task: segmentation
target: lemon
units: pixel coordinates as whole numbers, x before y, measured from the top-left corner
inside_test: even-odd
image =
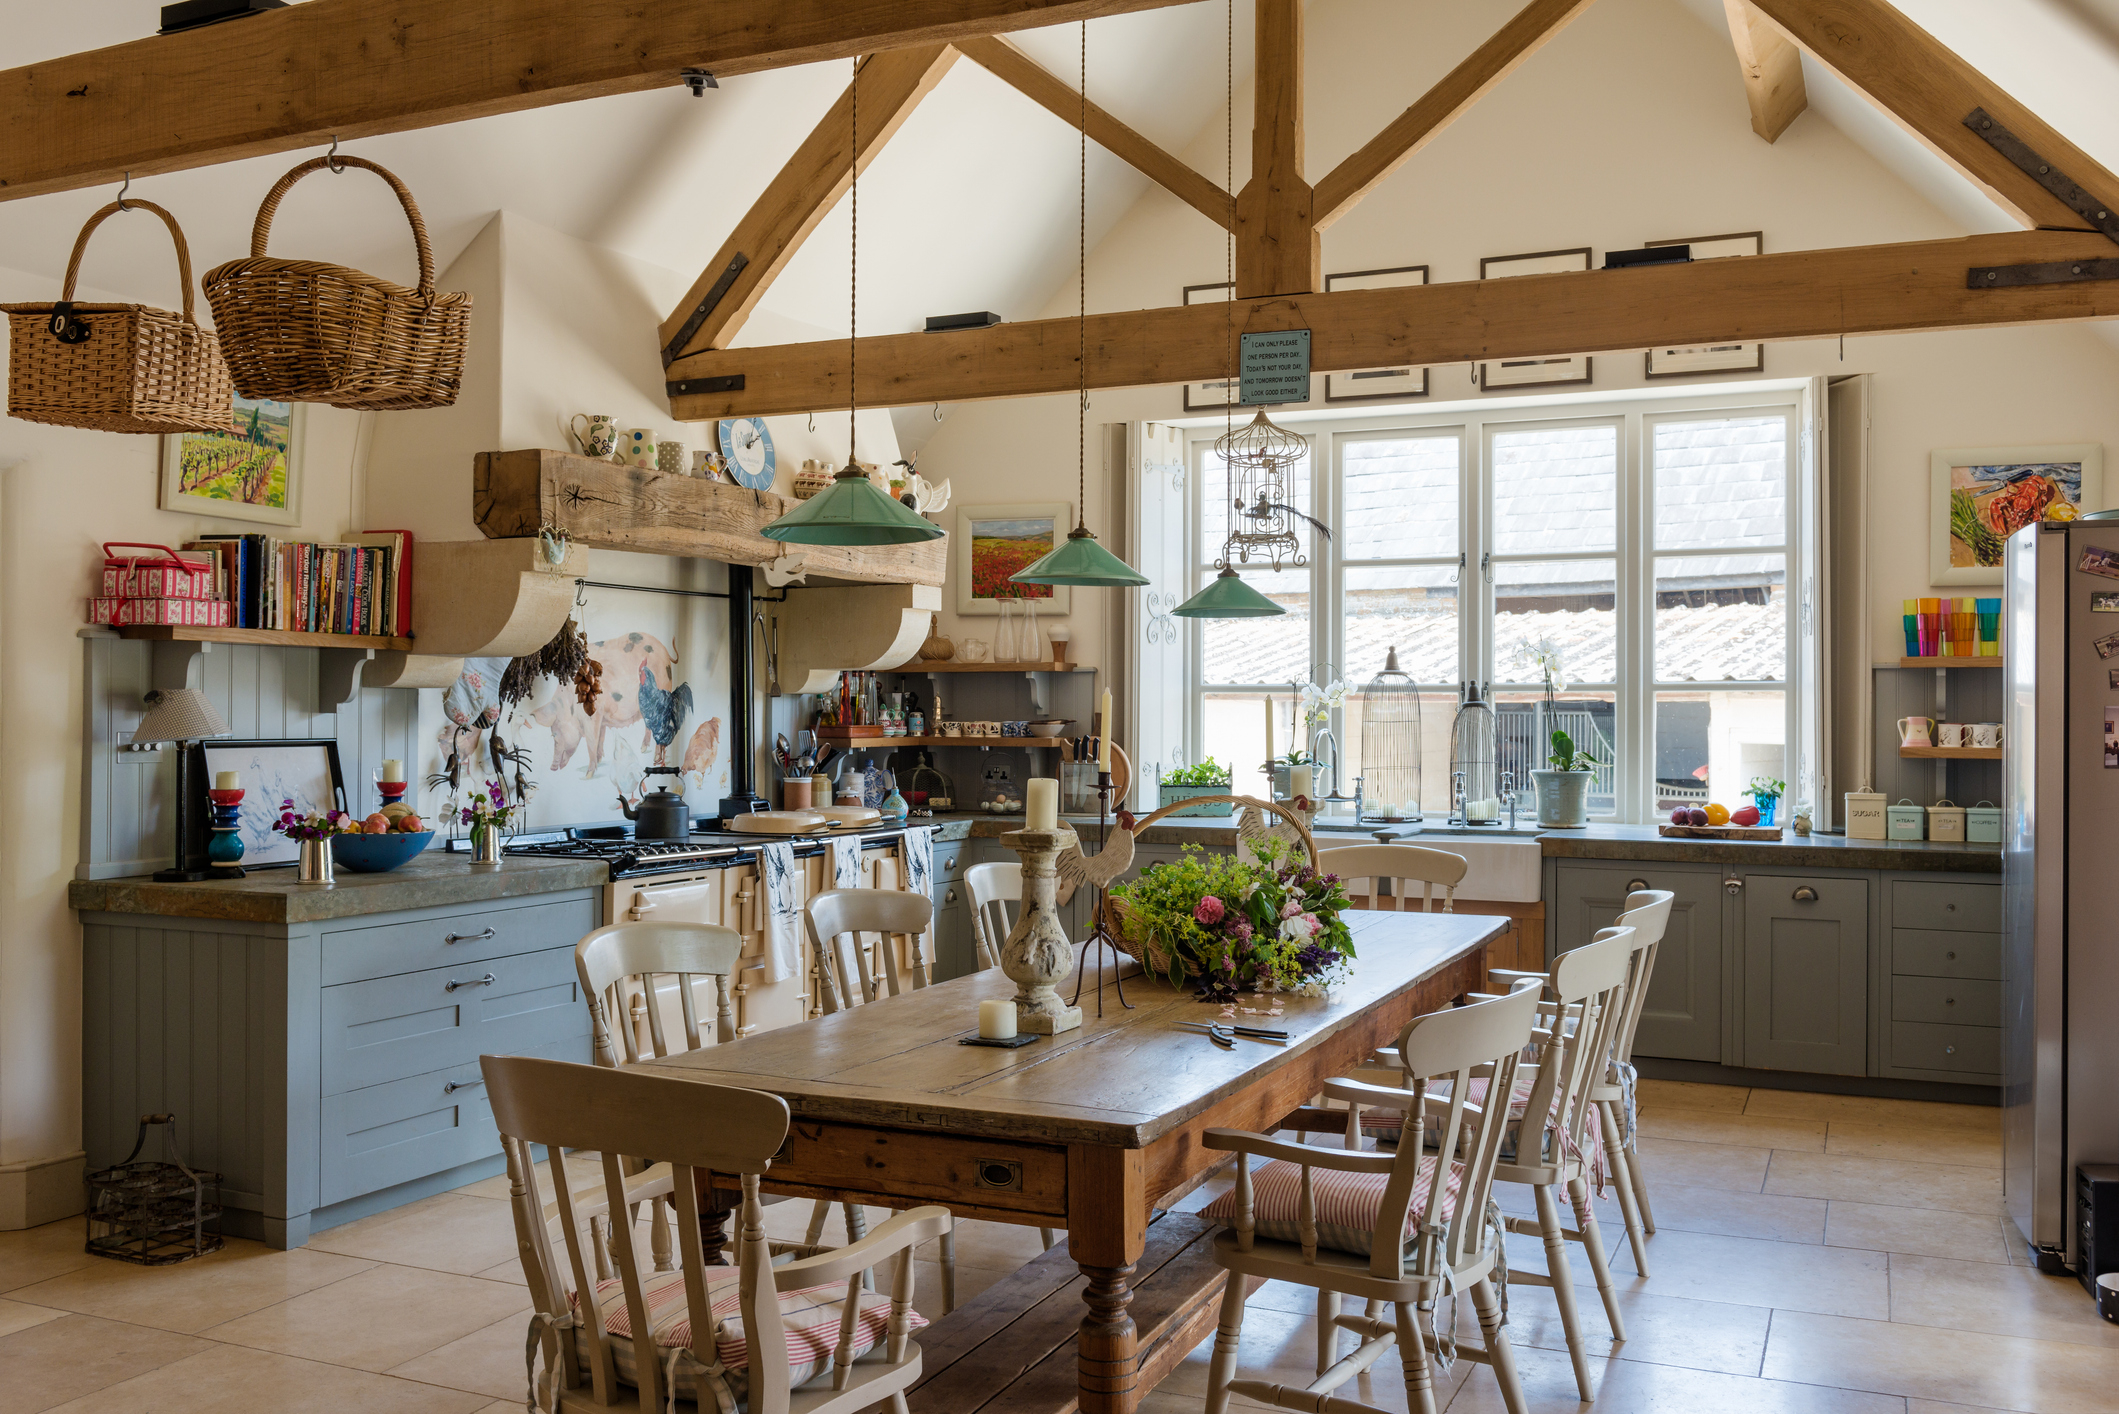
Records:
[[[1724,805],[1717,803],[1711,803],[1706,808],[1709,826],[1722,826],[1727,824],[1730,818],[1730,810]]]

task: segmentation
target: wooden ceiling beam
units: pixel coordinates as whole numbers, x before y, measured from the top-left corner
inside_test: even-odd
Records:
[[[0,72],[0,200],[24,197],[241,159],[573,101],[678,86],[685,68],[704,67],[716,78],[1184,3],[1180,0],[655,0],[312,0],[235,22],[68,55]]]
[[[1938,153],[2025,226],[2082,227],[2084,219],[1962,124],[1979,107],[2100,200],[2119,202],[2119,179],[1884,0],[1750,0],[1751,4],[1805,52],[1846,81]],[[1987,23],[2008,25],[2005,6],[1996,6]]]
[[[1754,132],[1769,144],[1774,142],[1807,107],[1807,93],[1801,65],[1801,51],[1748,0],[1724,0],[1727,20],[1745,86]]]
[[[1087,105],[1085,127],[1088,137],[1147,176],[1225,229],[1234,225],[1233,198],[1219,186],[1093,103]],[[1057,77],[1003,38],[989,36],[961,41],[956,45],[965,55],[1073,127],[1084,127],[1081,95],[1065,81]]]
[[[1578,355],[1735,341],[1756,342],[2119,317],[2119,280],[1967,289],[1968,271],[1978,267],[2102,259],[2112,247],[2100,234],[2014,232],[1938,241],[1773,254],[1727,260],[1263,299],[1239,303],[1234,316],[1240,332],[1309,328],[1314,371],[1439,365],[1505,358]],[[860,339],[858,356],[864,405],[898,406],[1072,392],[1079,377],[1076,320],[1062,317],[942,334],[887,335]],[[670,368],[672,377],[741,377],[740,391],[673,397],[674,416],[689,421],[843,408],[847,401],[848,343],[840,340],[698,354]],[[1090,315],[1086,330],[1091,388],[1163,385],[1223,377],[1225,303]]]
[[[1340,218],[1375,187],[1538,50],[1586,8],[1591,0],[1533,0],[1400,116],[1316,183],[1313,207],[1315,225],[1320,231]]]
[[[658,331],[665,364],[686,353],[728,346],[755,308],[762,295],[849,186],[856,162],[863,171],[954,63],[957,51],[947,44],[881,52],[865,59],[857,76],[754,203]],[[852,152],[851,111],[857,82],[862,124],[858,153]]]
[[[1235,284],[1239,299],[1312,292],[1321,285],[1320,242],[1313,214],[1313,188],[1304,178],[1304,0],[1256,0],[1253,150],[1251,176],[1236,197]]]

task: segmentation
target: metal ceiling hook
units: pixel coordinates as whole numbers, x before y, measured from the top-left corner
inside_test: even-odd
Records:
[[[132,209],[127,203],[125,198],[130,186],[130,172],[126,171],[120,193],[117,197],[116,202],[117,209],[122,212]]]
[[[338,136],[334,134],[330,148],[326,156],[326,163],[328,170],[335,174],[339,174],[346,170],[344,164],[339,161],[337,157],[339,142]]]

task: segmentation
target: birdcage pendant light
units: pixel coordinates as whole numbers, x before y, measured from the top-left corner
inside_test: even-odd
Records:
[[[1468,825],[1493,825],[1499,822],[1498,741],[1498,722],[1478,683],[1467,683],[1463,700],[1452,723],[1451,738],[1452,789],[1454,797],[1453,822]]]
[[[1295,527],[1295,468],[1308,451],[1306,439],[1274,424],[1262,408],[1249,423],[1227,432],[1213,444],[1228,476],[1229,522],[1221,563],[1265,562],[1273,568],[1307,568],[1308,560]]]
[[[1417,684],[1401,670],[1394,646],[1389,649],[1384,669],[1358,691],[1361,720],[1360,755],[1361,766],[1359,823],[1392,823],[1422,817],[1421,703]]]

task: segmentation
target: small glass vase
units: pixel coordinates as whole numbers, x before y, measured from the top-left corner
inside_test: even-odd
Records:
[[[306,839],[299,841],[298,884],[335,885],[335,861],[329,838],[321,839]]]
[[[994,655],[994,661],[998,663],[1010,663],[1018,660],[1015,616],[1017,603],[1008,597],[997,600],[998,619]]]
[[[498,868],[502,862],[502,833],[497,826],[473,826],[470,834],[471,850],[471,866],[476,867]]]

